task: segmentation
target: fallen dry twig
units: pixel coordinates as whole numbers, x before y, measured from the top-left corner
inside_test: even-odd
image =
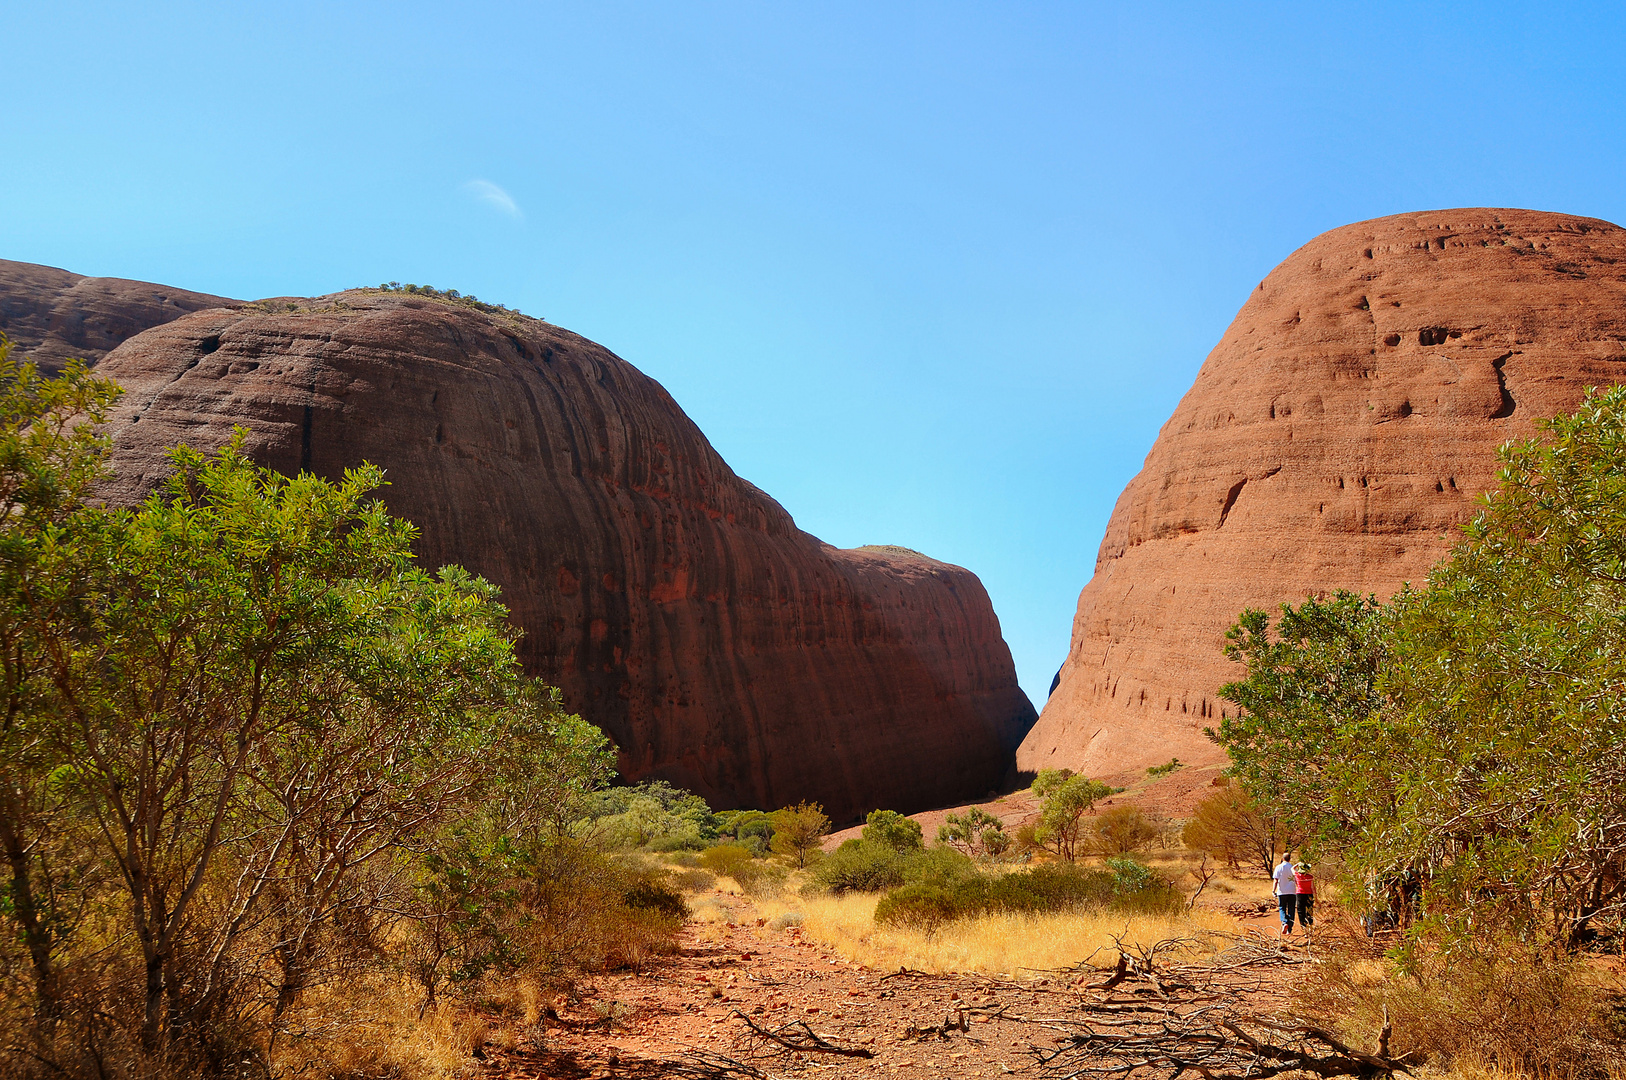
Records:
[[[803,1021],[794,1021],[773,1029],[758,1024],[742,1011],[735,1009],[733,1015],[745,1023],[750,1037],[776,1045],[781,1049],[775,1052],[823,1053],[858,1058],[874,1058],[874,1052],[866,1048],[843,1046],[830,1042],[815,1032]]]

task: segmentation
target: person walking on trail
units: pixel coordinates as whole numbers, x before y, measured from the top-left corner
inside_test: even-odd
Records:
[[[1299,862],[1294,868],[1294,876],[1296,899],[1296,909],[1299,922],[1308,934],[1313,924],[1314,894],[1315,890],[1312,868],[1308,862]]]
[[[1297,907],[1297,886],[1291,851],[1284,851],[1280,862],[1273,871],[1273,888],[1278,900],[1278,910],[1281,923],[1281,936],[1286,936],[1292,933]]]

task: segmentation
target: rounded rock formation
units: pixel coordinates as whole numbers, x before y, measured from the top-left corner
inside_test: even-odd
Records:
[[[85,277],[52,267],[0,260],[0,332],[44,372],[55,373],[72,357],[94,363],[125,340],[145,330],[202,309],[239,306],[239,301],[145,282],[114,278]]]
[[[1065,767],[1099,776],[1122,775],[1178,756],[1189,763],[1223,760],[1223,752],[1202,733],[1235,707],[1217,697],[1219,688],[1242,673],[1222,656],[1223,634],[1245,607],[1267,608],[1342,589],[1386,598],[1405,582],[1422,583],[1476,510],[1475,498],[1495,485],[1499,445],[1532,434],[1534,421],[1574,408],[1587,388],[1626,379],[1626,230],[1601,220],[1522,210],[1464,209],[1400,215],[1351,225],[1322,234],[1291,255],[1259,284],[1213,351],[1116,506],[1075,616],[1070,651],[1043,712],[1017,752],[1020,770]]]
[[[598,345],[541,321],[437,299],[362,290],[309,301],[280,301],[188,316],[133,338],[98,365],[128,391],[112,420],[116,502],[136,501],[166,472],[163,449],[178,442],[214,449],[244,424],[256,460],[284,472],[306,469],[331,478],[366,459],[387,470],[386,505],[421,529],[417,552],[424,565],[460,563],[497,584],[523,637],[518,650],[528,671],[562,688],[566,703],[613,736],[625,778],[664,778],[724,806],[776,807],[804,799],[819,800],[838,821],[881,807],[910,811],[980,796],[1003,781],[1035,712],[1021,690],[987,594],[973,573],[898,547],[836,549],[799,530],[778,503],[735,475],[660,385]]]

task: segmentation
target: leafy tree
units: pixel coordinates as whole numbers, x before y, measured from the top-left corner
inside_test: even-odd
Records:
[[[1227,633],[1226,656],[1247,667],[1247,678],[1221,687],[1221,695],[1241,706],[1240,714],[1223,720],[1216,737],[1232,757],[1232,772],[1257,802],[1269,804],[1289,831],[1308,840],[1341,846],[1362,827],[1387,797],[1381,777],[1347,769],[1348,762],[1368,760],[1370,748],[1388,739],[1380,679],[1387,653],[1382,627],[1388,612],[1372,598],[1339,591],[1329,600],[1308,599],[1296,609],[1285,605],[1274,629],[1265,612],[1249,609]]]
[[[612,760],[603,733],[562,712],[556,693],[521,678],[495,588],[455,567],[427,574],[412,562],[413,529],[369,497],[382,475],[366,465],[335,483],[262,471],[243,454],[243,432],[217,455],[175,450],[173,476],[137,511],[88,505],[108,448],[96,426],[119,391],[75,364],[51,380],[0,350],[0,686],[6,696],[0,735],[0,921],[27,958],[43,1051],[102,1052],[71,1036],[51,1041],[64,1012],[63,974],[78,964],[139,973],[134,987],[109,974],[74,983],[73,1014],[102,1033],[129,1014],[148,1057],[215,1072],[249,1052],[268,1054],[305,989],[346,966],[376,962],[401,917],[422,926],[451,911],[451,972],[475,971],[532,952],[550,853],[567,846],[588,794],[608,777]],[[420,865],[417,887],[402,896],[403,867]],[[247,1051],[240,1040],[251,1030],[267,1036]]]
[[[1111,794],[1113,790],[1107,785],[1083,776],[1063,775],[1046,769],[1035,783],[1034,789],[1037,793],[1043,784],[1044,795],[1039,818],[1034,834],[1035,841],[1068,862],[1076,861],[1087,839],[1086,815],[1092,810],[1097,800]]]
[[[1031,786],[1032,794],[1041,799],[1045,799],[1057,788],[1075,775],[1071,769],[1061,769],[1043,769],[1038,771]]]
[[[45,736],[45,715],[50,707],[49,677],[43,660],[38,595],[43,587],[69,605],[76,602],[75,582],[47,580],[63,570],[62,550],[72,550],[84,535],[95,532],[100,518],[84,511],[86,493],[103,475],[107,441],[97,427],[121,392],[114,383],[96,377],[76,360],[54,379],[42,378],[33,364],[12,359],[10,344],[0,335],[0,687],[4,711],[0,721],[0,850],[8,874],[0,906],[13,924],[30,964],[38,1009],[50,1021],[60,1014],[58,971],[62,951],[86,909],[97,875],[70,828],[71,797],[64,785],[50,782],[73,764]]]
[[[869,813],[861,835],[863,840],[880,844],[900,852],[917,850],[923,847],[923,829],[919,822],[892,810],[876,810]]]
[[[1429,924],[1465,944],[1492,940],[1500,933],[1562,949],[1583,943],[1603,925],[1619,928],[1626,903],[1626,389],[1589,394],[1575,414],[1541,424],[1542,438],[1503,447],[1500,483],[1447,561],[1435,569],[1425,590],[1404,590],[1385,606],[1345,595],[1284,609],[1274,640],[1261,613],[1247,612],[1231,636],[1234,657],[1248,663],[1248,677],[1225,690],[1245,711],[1217,732],[1249,794],[1296,811],[1308,837],[1348,858],[1356,873],[1370,880],[1420,886]]]
[[[810,853],[818,850],[821,839],[829,833],[830,821],[823,811],[821,804],[804,802],[775,811],[772,816],[773,827],[772,848],[774,852],[788,859],[794,859],[798,868],[805,868]]]
[[[661,848],[667,850],[685,846],[698,849],[718,836],[718,822],[703,798],[659,779],[632,786],[607,788],[589,799],[586,813],[613,846]]]
[[[213,458],[183,448],[172,453],[176,472],[138,512],[108,515],[94,541],[63,552],[56,590],[83,588],[87,601],[70,612],[69,598],[42,587],[36,601],[51,617],[44,632],[46,663],[57,701],[44,737],[73,768],[71,785],[91,814],[106,857],[124,884],[126,912],[147,975],[141,1042],[150,1051],[191,1031],[220,1007],[243,939],[259,922],[253,915],[274,883],[290,889],[321,918],[346,872],[474,792],[477,761],[500,733],[514,660],[493,587],[454,567],[433,578],[412,565],[412,528],[365,498],[382,480],[376,468],[354,469],[335,485],[306,474],[290,479],[255,467],[242,452],[242,433]],[[204,915],[200,905],[211,877],[228,868],[237,884]],[[284,951],[285,976],[299,983],[297,955]],[[209,957],[201,969],[183,956]]]
[[[996,857],[1010,848],[1010,841],[999,818],[978,807],[973,807],[963,815],[951,813],[946,816],[945,823],[939,827],[936,839],[938,844],[950,846],[968,855],[980,855],[986,857]]]
[[[749,848],[755,856],[762,857],[768,855],[773,830],[771,814],[758,810],[723,811],[716,815],[718,835],[735,840]]]

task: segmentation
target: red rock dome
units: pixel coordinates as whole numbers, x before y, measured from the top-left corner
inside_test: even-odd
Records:
[[[86,277],[51,267],[0,259],[0,332],[45,372],[56,372],[71,357],[94,363],[125,340],[145,330],[201,309],[238,306],[238,301],[146,282],[115,278]]]
[[[98,368],[128,390],[112,421],[116,500],[136,500],[165,472],[162,449],[179,441],[212,449],[245,424],[257,459],[274,468],[333,476],[366,459],[388,470],[384,501],[420,527],[419,556],[428,565],[458,562],[498,584],[523,636],[519,652],[529,671],[561,687],[568,705],[611,733],[627,778],[665,778],[724,806],[775,807],[806,798],[821,801],[838,821],[881,807],[909,811],[981,796],[1004,779],[1035,713],[1022,692],[988,596],[973,573],[897,547],[838,550],[799,530],[779,504],[734,473],[660,385],[595,343],[540,321],[445,301],[365,291],[196,313],[134,337],[105,358]]]
[[[1626,230],[1601,220],[1523,210],[1462,209],[1400,215],[1349,225],[1321,235],[1288,257],[1254,289],[1117,502],[1090,580],[1080,596],[1069,653],[1043,713],[1017,752],[1020,769],[1064,766],[1105,777],[1180,758],[1188,763],[1224,759],[1202,732],[1233,707],[1217,698],[1218,687],[1241,674],[1222,654],[1223,634],[1241,611],[1346,589],[1386,597],[1404,582],[1422,583],[1496,479],[1495,448],[1532,433],[1534,421],[1573,408],[1586,388],[1626,378]]]

